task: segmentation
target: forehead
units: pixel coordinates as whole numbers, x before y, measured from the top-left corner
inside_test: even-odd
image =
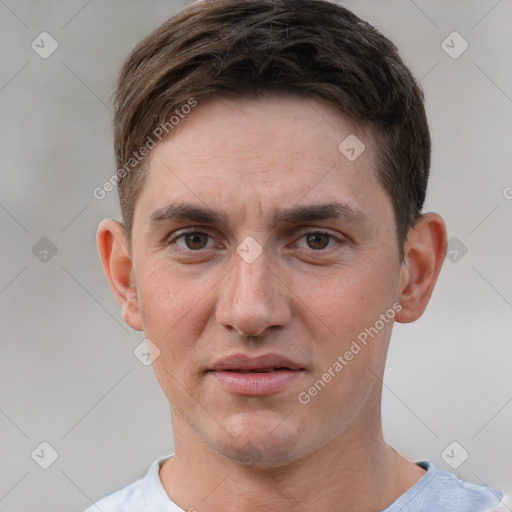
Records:
[[[387,201],[387,197],[377,179],[373,138],[329,105],[319,100],[286,96],[234,99],[218,98],[200,103],[185,117],[168,138],[159,143],[148,157],[145,185],[136,210],[147,212],[165,207],[171,202],[193,202],[234,212],[244,219],[252,212],[260,216],[271,215],[278,207],[288,207],[300,203],[334,202],[341,199],[358,210],[369,209]]]

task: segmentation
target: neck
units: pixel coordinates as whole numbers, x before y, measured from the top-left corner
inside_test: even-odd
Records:
[[[173,501],[186,511],[230,512],[235,511],[251,512],[264,510],[270,512],[283,510],[316,512],[328,510],[344,512],[378,511],[385,509],[417,482],[426,471],[403,457],[384,442],[380,421],[374,423],[372,429],[355,425],[320,449],[297,460],[285,461],[278,467],[264,467],[244,466],[217,453],[201,441],[178,420],[173,420],[175,439],[175,455],[162,466],[160,475],[164,488]]]

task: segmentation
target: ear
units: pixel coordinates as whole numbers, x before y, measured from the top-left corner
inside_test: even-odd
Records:
[[[135,284],[133,279],[132,264],[132,259],[127,247],[124,230],[122,224],[111,219],[106,219],[101,222],[98,228],[97,235],[97,245],[103,268],[108,281],[116,299],[122,308],[122,312],[125,322],[134,329],[139,330],[143,330],[142,322]]]
[[[446,255],[447,243],[446,227],[442,217],[436,213],[425,213],[418,218],[414,227],[410,229],[405,246],[405,254],[400,273],[400,295],[399,299],[402,309],[395,315],[395,320],[402,323],[407,323],[417,320],[423,313],[429,301]]]

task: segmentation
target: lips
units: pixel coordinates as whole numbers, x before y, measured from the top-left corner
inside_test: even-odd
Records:
[[[278,354],[270,353],[255,357],[253,357],[243,354],[235,354],[219,360],[213,364],[209,371],[231,371],[243,373],[246,372],[258,372],[262,373],[279,370],[288,370],[295,371],[304,369],[298,364],[286,357]]]
[[[272,367],[274,368],[262,369],[255,369],[247,370],[243,369],[229,370],[224,370],[227,371],[242,373],[268,373],[273,371],[282,370],[288,370],[293,371],[288,368],[284,367]]]
[[[207,371],[225,391],[235,395],[254,396],[260,396],[271,395],[284,390],[304,374],[305,368],[286,357],[278,354],[267,354],[256,357],[251,357],[244,354],[236,354],[219,360]]]

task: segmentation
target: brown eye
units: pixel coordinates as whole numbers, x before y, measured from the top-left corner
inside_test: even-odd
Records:
[[[310,233],[306,235],[306,240],[308,245],[311,249],[318,250],[325,249],[329,243],[330,235],[323,233],[318,232],[316,233]]]
[[[213,240],[207,233],[195,231],[189,231],[182,234],[167,242],[168,246],[174,244],[184,250],[193,251],[199,251],[203,249],[207,249],[212,247]]]
[[[185,244],[188,249],[195,250],[199,250],[205,248],[208,241],[208,235],[204,233],[196,232],[195,233],[191,233],[184,235]]]

